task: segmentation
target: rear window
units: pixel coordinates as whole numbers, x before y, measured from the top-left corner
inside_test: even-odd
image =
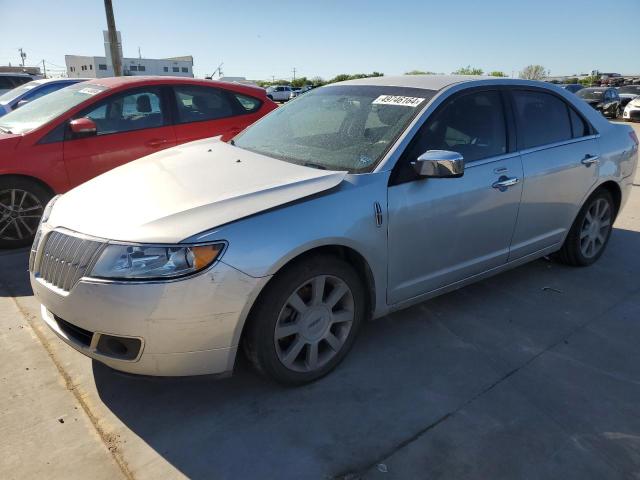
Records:
[[[568,140],[573,137],[571,124],[567,105],[563,101],[548,93],[529,91],[515,91],[513,95],[516,109],[519,136],[518,140],[519,148],[524,149],[535,147]]]
[[[247,113],[251,113],[257,111],[260,107],[262,103],[261,101],[253,97],[248,96],[239,94],[233,94],[241,106]]]

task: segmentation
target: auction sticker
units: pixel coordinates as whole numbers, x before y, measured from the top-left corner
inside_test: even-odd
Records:
[[[94,95],[99,93],[104,90],[100,89],[92,88],[88,87],[82,88],[84,89],[79,90],[79,93],[83,93],[89,95]]]
[[[391,95],[381,95],[372,102],[372,104],[385,105],[392,105],[413,107],[417,107],[424,99],[424,98],[417,97],[399,96]]]

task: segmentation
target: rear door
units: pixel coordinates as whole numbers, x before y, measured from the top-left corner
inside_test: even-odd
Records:
[[[88,117],[97,124],[97,135],[80,138],[68,131],[64,144],[64,160],[71,184],[75,186],[116,167],[176,144],[175,135],[167,114],[167,103],[161,87],[148,86],[117,93],[92,105],[73,118]]]
[[[200,139],[222,135],[223,140],[228,140],[259,118],[258,111],[263,103],[256,98],[220,88],[197,85],[177,85],[172,88],[174,95],[174,116],[176,140],[178,144]]]
[[[587,193],[597,180],[599,165],[599,146],[592,126],[563,99],[551,93],[535,89],[522,90],[511,90],[518,131],[518,141],[521,152],[524,175],[524,185],[521,205],[509,259],[514,260],[547,248],[560,245],[572,223]]]

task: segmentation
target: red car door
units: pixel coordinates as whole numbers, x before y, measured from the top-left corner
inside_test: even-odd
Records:
[[[175,85],[173,89],[175,96],[175,126],[176,140],[178,144],[200,139],[222,135],[222,140],[227,141],[262,116],[258,112],[263,102],[254,97],[214,86],[188,85]]]
[[[97,127],[97,133],[90,136],[80,136],[68,133],[64,143],[64,160],[71,185],[77,185],[118,166],[176,144],[175,134],[170,122],[161,86],[150,86],[137,88],[117,93],[96,103],[73,117],[76,118],[88,118],[94,121]]]

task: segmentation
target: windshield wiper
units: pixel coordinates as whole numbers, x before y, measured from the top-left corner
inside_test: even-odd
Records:
[[[323,165],[311,162],[305,162],[301,165],[313,168],[315,168],[323,170],[327,170],[327,167]]]
[[[10,134],[12,133],[11,130],[6,128],[7,127],[0,126],[0,131],[2,131],[4,133]]]

